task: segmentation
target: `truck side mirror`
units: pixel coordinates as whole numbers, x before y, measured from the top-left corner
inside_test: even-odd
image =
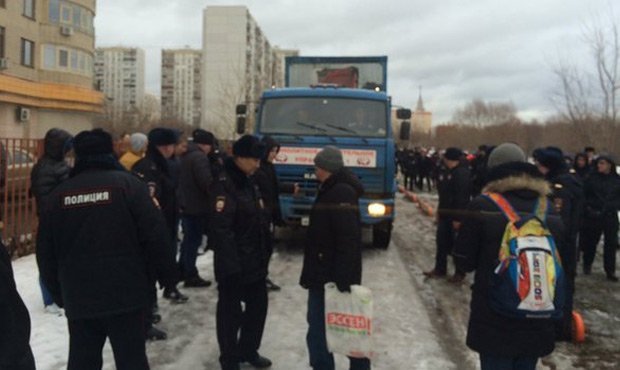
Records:
[[[239,115],[245,115],[247,110],[247,105],[243,104],[240,104],[236,106],[236,114]]]
[[[400,130],[400,134],[399,136],[400,140],[405,141],[409,141],[410,137],[411,123],[408,121],[404,121],[401,123]]]
[[[401,108],[396,111],[397,117],[399,119],[410,119],[411,117],[411,109]]]
[[[245,133],[246,127],[246,118],[243,116],[239,116],[237,117],[236,126],[236,130],[237,134],[241,135]]]

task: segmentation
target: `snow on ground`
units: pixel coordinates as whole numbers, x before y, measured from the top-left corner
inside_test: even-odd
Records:
[[[411,283],[409,274],[401,261],[397,250],[392,246],[386,251],[366,249],[364,253],[364,283],[373,290],[375,302],[375,342],[377,355],[373,362],[373,369],[454,369],[459,368],[443,350],[440,341],[418,292]],[[172,305],[163,299],[159,300],[163,322],[157,325],[168,332],[168,340],[147,343],[148,356],[152,369],[220,369],[217,360],[219,353],[215,332],[215,309],[217,297],[217,290],[213,286],[205,289],[182,289],[191,298],[187,304]],[[309,369],[305,340],[307,325],[305,320],[307,292],[298,285],[302,259],[302,252],[299,246],[288,248],[281,246],[279,252],[273,256],[270,277],[282,287],[282,291],[270,294],[269,312],[260,353],[274,360],[273,370]],[[68,337],[66,319],[44,313],[37,280],[37,270],[34,255],[14,261],[14,266],[18,288],[31,314],[32,326],[31,344],[37,363],[37,369],[44,370],[65,369],[68,352]],[[208,253],[198,258],[199,268],[203,277],[212,279],[212,254]],[[104,369],[114,369],[113,358],[110,348],[107,344],[104,353]],[[348,361],[345,357],[336,355],[337,369],[348,369]]]

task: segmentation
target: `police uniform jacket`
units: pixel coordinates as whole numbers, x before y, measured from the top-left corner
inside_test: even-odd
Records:
[[[230,279],[240,280],[245,285],[267,277],[268,254],[267,237],[269,231],[268,227],[268,215],[258,187],[252,178],[248,176],[239,169],[232,158],[227,158],[224,162],[223,170],[218,176],[210,192],[209,212],[208,216],[209,236],[214,247],[214,262],[215,276],[218,282]]]
[[[467,272],[475,271],[466,343],[472,350],[489,355],[509,357],[524,356],[540,357],[548,354],[554,350],[555,333],[553,319],[521,319],[509,318],[495,312],[488,304],[491,275],[497,266],[499,248],[508,221],[501,211],[493,202],[481,196],[473,199],[464,218],[456,241],[454,255],[457,266]],[[501,193],[518,213],[524,215],[533,213],[538,197],[549,195],[550,191],[549,183],[543,179],[535,166],[527,163],[510,163],[492,168],[489,173],[490,180],[482,191]],[[563,245],[563,229],[560,217],[550,213],[547,218],[547,224],[554,237],[557,246],[560,251]]]
[[[41,277],[56,303],[65,308],[66,316],[71,320],[101,317],[146,308],[148,303],[147,264],[155,266],[166,284],[174,279],[174,266],[166,238],[163,218],[155,206],[146,186],[131,174],[123,170],[86,169],[61,184],[50,194],[49,208],[42,212],[37,243],[37,256]]]
[[[277,178],[275,167],[274,165],[266,160],[262,160],[260,167],[254,176],[265,202],[265,206],[270,216],[270,221],[279,224],[283,223],[279,200],[279,196],[281,192],[288,193],[293,193],[295,187],[291,184],[280,184]]]
[[[355,175],[345,168],[331,175],[324,183],[319,186],[318,194],[310,214],[310,223],[307,233],[300,285],[305,288],[322,288],[326,282],[334,282],[340,287],[347,287],[353,284],[360,284],[362,271],[361,244],[361,225],[358,201],[364,191],[362,185]]]
[[[586,179],[584,185],[585,209],[584,216],[589,219],[599,219],[606,216],[611,217],[616,217],[616,213],[620,208],[620,177],[616,172],[615,164],[610,158],[602,157],[612,163],[612,172],[608,176],[597,171],[591,173]]]
[[[138,176],[141,180],[147,184],[151,195],[156,198],[166,221],[168,232],[171,233],[170,238],[175,237],[178,223],[178,204],[176,194],[176,187],[175,182],[169,161],[164,158],[157,150],[156,148],[149,145],[146,156],[137,162],[133,167],[132,172]]]
[[[200,149],[197,144],[189,143],[187,152],[181,158],[179,188],[177,193],[181,210],[184,214],[193,215],[205,215],[208,211],[208,193],[213,179],[212,176],[210,162],[207,154]]]
[[[439,197],[438,210],[439,217],[443,219],[458,221],[461,217],[463,211],[466,209],[470,199],[470,173],[466,164],[460,163],[457,167],[450,169],[445,168],[439,173],[438,182],[438,193]]]
[[[29,343],[31,327],[29,313],[16,288],[10,258],[4,245],[0,241],[0,355],[0,369],[19,369],[26,368],[30,369],[30,367],[16,366],[25,360],[30,351]],[[34,369],[34,363],[31,368]]]

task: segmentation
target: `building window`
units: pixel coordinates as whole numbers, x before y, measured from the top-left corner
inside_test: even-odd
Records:
[[[35,0],[23,0],[23,15],[26,17],[33,19],[35,18]]]
[[[34,67],[34,56],[33,52],[34,48],[34,42],[26,39],[21,38],[21,64],[28,67]]]
[[[5,28],[0,26],[0,58],[3,58],[5,55],[5,50],[4,52],[5,44]],[[2,0],[0,0],[1,3]]]
[[[68,68],[69,53],[68,51],[63,49],[59,49],[58,64],[59,67],[64,68]]]
[[[56,51],[54,46],[52,45],[44,45],[43,50],[43,68],[48,69],[54,69],[56,65]]]

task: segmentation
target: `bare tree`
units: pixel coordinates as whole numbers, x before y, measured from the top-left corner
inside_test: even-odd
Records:
[[[558,89],[553,99],[559,111],[565,117],[585,135],[592,139],[587,124],[593,120],[601,120],[615,128],[618,122],[618,112],[619,106],[618,91],[620,87],[619,65],[620,61],[620,44],[617,19],[614,15],[614,10],[610,9],[609,16],[605,22],[595,20],[584,32],[584,41],[590,49],[592,60],[593,71],[584,71],[569,63],[559,62],[552,70],[559,83]]]
[[[478,98],[467,104],[462,109],[457,109],[453,115],[453,122],[473,126],[478,128],[518,121],[516,108],[513,103],[491,102],[487,103]]]

